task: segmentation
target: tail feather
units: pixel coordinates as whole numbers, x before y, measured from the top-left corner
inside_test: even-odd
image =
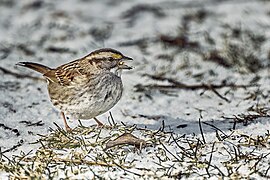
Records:
[[[37,63],[27,62],[20,62],[15,65],[17,65],[29,68],[36,71],[42,73],[40,74],[44,74],[51,70],[52,70],[52,69],[48,67]]]

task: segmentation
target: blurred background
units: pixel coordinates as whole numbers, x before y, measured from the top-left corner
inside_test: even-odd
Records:
[[[177,1],[169,0],[139,0],[135,1],[127,0],[80,0],[52,1],[29,0],[0,0],[0,77],[0,142],[2,149],[7,149],[11,146],[33,140],[33,134],[40,133],[47,133],[50,127],[55,127],[53,122],[62,125],[62,121],[58,111],[52,107],[48,97],[45,83],[38,74],[29,70],[14,66],[18,61],[28,61],[37,62],[52,67],[56,67],[62,64],[84,56],[94,50],[104,47],[114,48],[135,60],[131,63],[136,69],[122,74],[125,90],[123,98],[111,111],[116,121],[157,129],[164,123],[166,127],[178,133],[198,133],[197,122],[199,118],[206,122],[216,123],[224,129],[232,128],[233,124],[230,120],[236,117],[246,117],[255,113],[259,117],[269,117],[270,75],[269,69],[270,61],[270,1],[264,0],[181,0]],[[107,122],[108,112],[101,117],[101,121]],[[73,127],[78,125],[77,121],[69,120]],[[92,124],[94,121],[82,121],[86,124]],[[238,128],[246,128],[243,123]],[[263,122],[260,128],[266,128]],[[11,143],[6,143],[9,138]]]

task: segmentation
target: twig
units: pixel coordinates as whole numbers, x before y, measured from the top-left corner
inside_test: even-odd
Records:
[[[110,110],[109,113],[109,114],[112,121],[113,126],[116,126],[116,124],[111,112]]]
[[[217,130],[221,132],[222,134],[226,136],[227,139],[228,135],[225,133],[219,128],[213,125],[206,122],[202,122],[202,123],[212,127]]]
[[[171,135],[174,142],[181,151],[182,149],[182,154],[187,157],[191,159],[193,158],[188,154],[186,153],[186,149],[183,147],[179,145],[179,144],[174,137],[172,133]]]
[[[267,175],[270,169],[270,166],[269,166],[266,171],[264,175],[266,178],[267,176]]]
[[[232,130],[235,130],[236,128],[237,121],[234,119],[234,121],[233,125]]]
[[[199,118],[199,126],[202,137],[204,144],[206,144],[205,138],[204,135],[202,128],[201,122],[201,118]]]
[[[227,87],[234,88],[244,88],[256,86],[257,85],[252,84],[248,85],[237,85],[233,83],[229,83],[213,84],[206,84],[204,83],[200,84],[188,85],[180,82],[172,78],[168,78],[161,76],[151,75],[147,74],[143,74],[143,76],[146,76],[151,78],[152,79],[160,81],[167,81],[172,84],[168,85],[164,85],[152,84],[145,85],[139,84],[135,85],[136,91],[139,92],[145,91],[153,89],[157,89],[161,91],[163,91],[173,89],[178,89],[195,90],[202,89],[206,90],[210,90],[215,93],[218,97],[226,101],[226,102],[230,102],[230,100],[220,94],[216,89],[219,89]]]
[[[196,160],[197,163],[197,158],[198,160],[197,155],[198,148],[200,144],[200,140],[198,138],[196,146],[194,153],[194,156]]]
[[[261,160],[262,160],[267,157],[270,153],[268,153],[264,155],[263,154],[259,156],[258,160],[256,160],[258,161],[254,163],[253,167],[250,168],[253,169],[254,169],[254,173],[255,173],[259,170],[257,170],[257,166]]]
[[[23,145],[23,140],[20,140],[17,144],[8,149],[5,150],[1,152],[3,154],[7,152],[9,152]]]
[[[235,156],[235,160],[237,163],[238,159],[238,154],[237,150],[235,146],[233,146]]]
[[[231,101],[227,99],[227,98],[223,96],[215,89],[210,85],[209,84],[209,89],[213,92],[219,97],[227,102],[231,102]]]
[[[19,123],[26,124],[26,126],[42,126],[45,124],[41,121],[43,120],[41,120],[37,122],[24,121],[20,121]]]
[[[182,161],[178,158],[178,157],[168,150],[168,149],[160,140],[160,143],[167,152],[171,155],[179,162],[184,162]]]
[[[221,168],[219,168],[215,165],[211,165],[210,163],[210,166],[216,169],[221,173],[222,177],[225,177],[225,174],[219,169]]]
[[[187,85],[176,80],[176,79],[164,77],[162,76],[146,74],[141,75],[144,76],[146,76],[151,78],[152,79],[162,81],[167,81],[175,86],[172,87],[176,88],[189,89],[193,90],[198,89],[210,89],[211,86],[211,88],[220,89],[225,87],[238,88],[243,88],[252,87],[256,86],[256,84],[242,85],[237,85],[233,83],[228,83],[228,84],[223,82],[222,84],[203,84],[205,83],[194,85]],[[166,87],[166,84],[165,86],[162,87]],[[167,86],[170,87],[170,85]]]
[[[113,165],[117,166],[118,167],[126,172],[139,176],[143,176],[141,174],[134,172],[131,171],[125,168],[130,168],[128,167],[122,166],[114,161],[113,160]],[[113,157],[108,153],[105,151],[104,152],[105,154],[112,159],[114,159],[114,157]]]
[[[209,172],[209,170],[211,163],[214,150],[215,142],[214,142],[212,146],[210,157],[208,163],[208,168],[207,166],[206,171],[210,179],[211,176]]]
[[[82,122],[80,122],[82,121],[78,119],[79,124],[81,127],[86,127],[84,126],[83,126]]]
[[[162,124],[161,128],[160,126],[161,129],[159,130],[162,132],[164,132],[165,126],[165,121],[163,119]]]
[[[20,134],[18,130],[19,129],[14,129],[9,127],[2,123],[0,123],[0,128],[1,126],[4,130],[8,130],[14,133],[15,133],[16,136],[20,136]]]

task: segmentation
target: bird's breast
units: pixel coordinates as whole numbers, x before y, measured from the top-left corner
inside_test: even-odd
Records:
[[[55,87],[58,85],[49,84],[49,93],[52,101],[55,106],[61,110],[77,118],[84,119],[89,119],[97,116],[107,111],[113,107],[120,99],[122,95],[123,89],[121,78],[117,76],[112,73],[103,73],[105,74],[93,75],[87,79],[86,79],[77,82],[81,82],[71,86]]]

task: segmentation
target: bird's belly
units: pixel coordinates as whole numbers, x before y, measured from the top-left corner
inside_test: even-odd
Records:
[[[73,116],[75,116],[79,119],[90,119],[95,117],[106,112],[110,109],[121,99],[122,89],[121,92],[119,90],[115,91],[114,89],[108,89],[107,91],[103,93],[99,92],[94,95],[91,93],[86,93],[80,98],[82,102],[82,103],[73,109],[70,106],[70,111],[73,111]]]
[[[69,102],[65,103],[54,104],[54,100],[51,96],[51,99],[54,105],[66,114],[70,115],[74,118],[79,119],[90,119],[104,113],[113,107],[120,99],[121,98],[123,89],[121,80],[120,78],[118,79],[114,79],[105,83],[101,83],[103,84],[103,86],[95,87],[83,88],[75,93],[74,93],[72,98],[69,98]],[[61,93],[64,97],[65,92]],[[62,98],[64,102],[64,100],[66,98]]]

